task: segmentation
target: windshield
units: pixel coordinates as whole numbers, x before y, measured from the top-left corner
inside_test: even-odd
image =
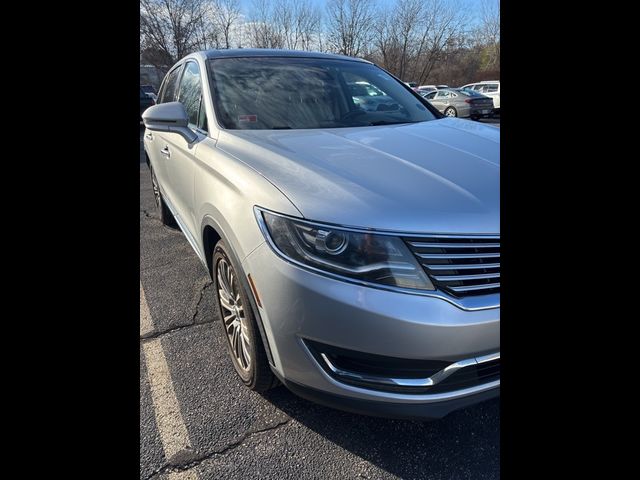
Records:
[[[154,88],[150,85],[144,85],[140,87],[146,93],[155,93],[154,90]]]
[[[435,119],[436,115],[396,80],[381,69],[371,64],[344,60],[301,58],[268,57],[264,58],[227,58],[210,60],[209,64],[215,110],[222,126],[228,129],[302,129],[350,127],[422,122]]]

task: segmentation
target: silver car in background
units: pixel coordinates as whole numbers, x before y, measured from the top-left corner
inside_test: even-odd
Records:
[[[468,117],[474,120],[491,116],[493,112],[493,100],[490,98],[476,92],[459,89],[440,89],[433,92],[429,92],[423,95],[426,99],[442,113],[446,116],[451,117]]]
[[[197,52],[179,61],[164,78],[156,106],[144,111],[144,147],[161,222],[180,227],[212,279],[215,301],[233,367],[245,385],[261,393],[280,382],[298,395],[337,408],[374,415],[420,419],[442,417],[451,411],[499,395],[500,377],[500,193],[499,129],[444,116],[405,85],[371,62],[337,55],[293,51],[244,49]],[[360,107],[348,85],[356,84],[383,92],[395,107],[370,110]]]

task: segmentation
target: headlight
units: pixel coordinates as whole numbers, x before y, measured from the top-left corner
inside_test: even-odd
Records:
[[[433,285],[403,241],[397,237],[363,232],[356,232],[289,218],[256,209],[256,213],[264,219],[263,233],[281,256],[291,261],[331,273],[367,282],[413,289],[435,290]]]

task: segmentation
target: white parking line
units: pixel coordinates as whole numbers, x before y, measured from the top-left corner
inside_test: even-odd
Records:
[[[160,339],[154,339],[142,343],[147,369],[147,373],[157,426],[166,458],[171,463],[183,462],[193,459],[194,453],[175,393],[169,369]],[[153,322],[150,315],[144,292],[141,285],[141,333],[143,329],[143,323],[153,329]],[[171,473],[168,478],[178,480],[198,480],[196,471],[186,471]],[[146,314],[149,317],[143,320]]]

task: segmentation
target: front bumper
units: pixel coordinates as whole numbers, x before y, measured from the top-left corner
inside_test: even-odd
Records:
[[[437,402],[413,404],[385,402],[365,400],[327,393],[322,391],[303,386],[294,382],[283,380],[283,384],[294,393],[301,397],[325,406],[358,414],[387,418],[411,420],[434,420],[442,418],[453,411],[473,405],[500,396],[499,387],[472,395]]]
[[[273,369],[286,386],[300,395],[338,408],[376,415],[412,418],[439,418],[453,410],[499,394],[499,380],[459,390],[433,394],[390,392],[348,384],[337,380],[323,369],[303,340],[308,340],[364,353],[406,359],[454,362],[499,352],[500,308],[465,310],[441,298],[395,292],[348,283],[317,274],[291,264],[277,256],[265,242],[250,254],[243,263],[244,272],[252,275],[261,303],[260,314],[273,359]]]

